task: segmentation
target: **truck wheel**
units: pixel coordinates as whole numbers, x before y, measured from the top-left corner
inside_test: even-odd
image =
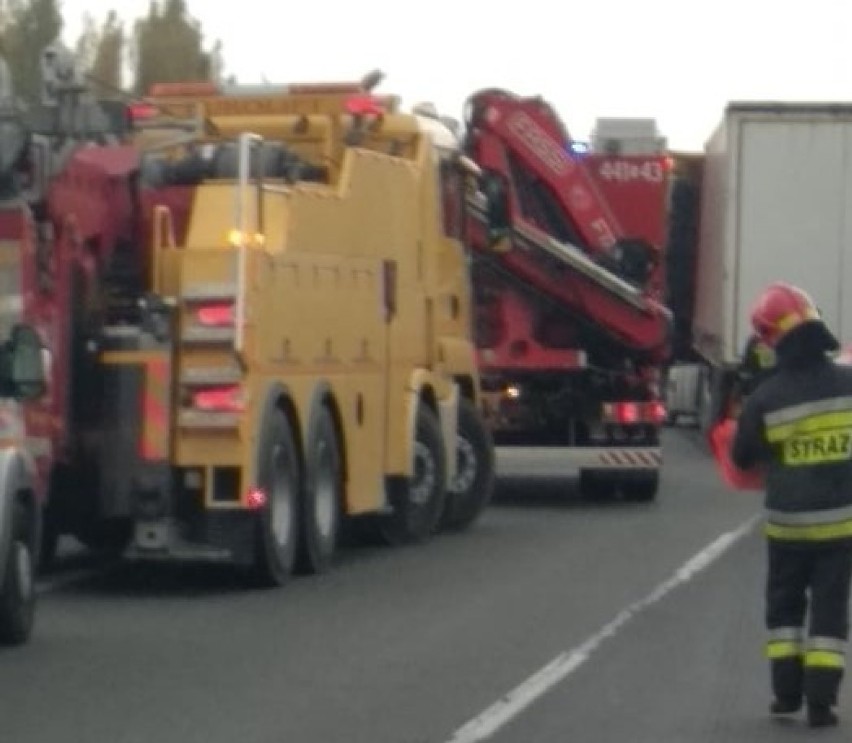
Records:
[[[342,460],[335,426],[331,414],[324,408],[312,439],[308,444],[306,454],[307,459],[304,507],[302,511],[302,523],[299,562],[300,570],[310,573],[324,572],[330,565],[336,549],[340,527],[343,490]]]
[[[418,410],[415,433],[413,477],[394,481],[390,484],[389,493],[393,510],[391,514],[380,516],[378,524],[380,536],[387,544],[398,545],[424,541],[430,537],[438,526],[444,507],[446,496],[446,465],[444,447],[440,426],[435,413],[422,402]]]
[[[581,497],[585,499],[596,500],[606,500],[614,497],[617,489],[617,481],[616,476],[607,471],[591,470],[581,470],[579,476],[579,489]]]
[[[30,637],[34,623],[36,598],[33,554],[31,545],[26,537],[23,515],[19,514],[16,520],[16,526],[7,557],[0,597],[0,645],[17,645],[25,643]]]
[[[443,528],[454,530],[463,530],[471,525],[490,501],[494,489],[495,473],[494,449],[491,437],[475,405],[467,399],[462,399],[459,404],[457,442],[457,473],[449,487],[441,524]]]
[[[650,502],[655,500],[658,492],[660,475],[658,470],[641,470],[634,473],[625,473],[625,477],[621,480],[621,490],[625,499],[634,502]]]
[[[283,411],[275,410],[268,415],[261,432],[258,444],[257,485],[266,495],[266,505],[258,514],[254,573],[255,583],[265,587],[283,586],[289,579],[293,571],[296,553],[299,501],[301,490],[301,470],[299,456],[289,421]]]

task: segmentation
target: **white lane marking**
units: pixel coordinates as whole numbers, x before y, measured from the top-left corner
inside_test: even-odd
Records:
[[[630,605],[579,646],[561,654],[495,703],[454,732],[448,743],[474,743],[485,740],[518,715],[537,699],[549,691],[584,664],[603,642],[614,636],[635,616],[658,602],[677,587],[689,581],[716,560],[735,543],[752,531],[761,518],[759,513],[732,531],[724,533],[681,566],[669,579],[659,585],[643,598]]]

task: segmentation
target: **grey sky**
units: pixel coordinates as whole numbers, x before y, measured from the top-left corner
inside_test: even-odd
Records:
[[[264,76],[271,82],[357,78],[377,66],[388,74],[382,90],[401,94],[406,104],[429,99],[445,112],[458,117],[465,96],[480,87],[500,87],[526,94],[541,94],[556,106],[573,136],[585,139],[597,116],[653,116],[674,148],[701,149],[728,99],[852,100],[852,0],[603,0],[583,4],[562,0],[524,0],[512,4],[502,0],[432,0],[428,4],[385,0],[326,0],[304,3],[245,0],[230,4],[215,0],[188,0],[191,12],[201,20],[210,39],[223,39],[227,70],[243,82],[257,82]],[[85,10],[101,18],[113,6],[129,21],[146,10],[149,0],[63,0],[69,42],[75,38]]]

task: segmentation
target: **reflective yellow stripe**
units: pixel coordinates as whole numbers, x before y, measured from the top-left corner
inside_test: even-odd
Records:
[[[793,641],[771,641],[767,643],[766,650],[767,657],[774,660],[797,657],[803,655],[803,648],[801,643]]]
[[[852,428],[852,410],[844,410],[804,416],[800,419],[775,425],[767,426],[766,436],[770,443],[776,443],[792,437],[828,430]]]
[[[766,509],[766,518],[767,522],[780,525],[802,526],[840,523],[852,519],[852,505],[812,511],[782,511],[771,509]]]
[[[852,519],[829,524],[795,525],[784,525],[769,523],[765,525],[765,533],[769,538],[781,540],[821,541],[848,537],[852,537]]]
[[[795,404],[769,413],[764,416],[766,426],[770,428],[782,424],[795,422],[813,416],[824,413],[845,412],[852,410],[852,394],[814,401]]]
[[[825,650],[816,650],[814,651],[808,651],[805,656],[805,665],[810,667],[836,669],[843,669],[845,664],[843,654]]]

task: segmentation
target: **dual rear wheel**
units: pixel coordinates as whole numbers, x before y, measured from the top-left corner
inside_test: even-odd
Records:
[[[490,500],[494,489],[495,467],[493,443],[478,411],[471,401],[463,398],[459,404],[456,440],[456,472],[448,487],[444,485],[447,479],[444,443],[438,418],[428,406],[421,404],[418,413],[415,436],[413,476],[410,481],[397,482],[390,496],[394,509],[391,514],[381,517],[380,531],[384,541],[393,545],[424,541],[438,530],[461,531],[473,525]]]
[[[295,571],[314,573],[325,572],[333,561],[341,531],[344,497],[343,456],[334,417],[326,406],[322,412],[306,444],[303,467],[291,418],[278,407],[268,414],[258,441],[258,486],[266,495],[266,504],[259,514],[253,571],[258,583],[269,586],[283,585]],[[445,487],[447,466],[444,442],[437,414],[426,403],[419,406],[415,426],[412,477],[394,480],[389,484],[390,511],[372,519],[373,530],[386,545],[401,545],[423,542],[440,529],[460,531],[472,525],[492,497],[495,476],[493,445],[479,413],[471,401],[461,400],[458,419],[456,475],[449,487]]]
[[[262,585],[275,586],[285,584],[294,572],[319,573],[327,570],[333,559],[337,544],[342,512],[343,488],[341,452],[333,417],[325,405],[306,447],[305,463],[303,467],[292,424],[286,413],[277,408],[269,414],[261,432],[258,447],[258,486],[266,495],[266,506],[261,510],[257,524],[256,553],[253,569],[257,581]]]

